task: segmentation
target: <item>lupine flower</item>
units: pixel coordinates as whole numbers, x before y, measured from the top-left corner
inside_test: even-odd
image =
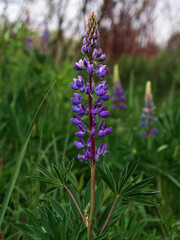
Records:
[[[152,134],[153,135],[154,135],[158,134],[158,130],[152,126],[156,123],[157,120],[154,118],[154,114],[155,108],[152,96],[151,87],[151,82],[149,81],[148,80],[146,84],[145,101],[145,108],[142,109],[142,111],[140,127],[144,128],[145,130],[141,132],[142,137],[146,137]]]
[[[112,100],[114,103],[112,107],[116,109],[124,109],[126,108],[126,104],[123,103],[126,101],[124,94],[124,91],[122,87],[121,80],[120,82],[119,73],[118,66],[119,65],[115,64],[114,69],[114,87],[113,96]]]
[[[86,71],[88,74],[88,81],[84,79],[80,74],[78,77],[73,79],[74,82],[70,84],[71,88],[76,91],[78,91],[81,93],[74,93],[74,98],[71,98],[71,102],[73,103],[72,109],[74,112],[74,118],[70,118],[73,124],[78,126],[78,130],[75,134],[80,140],[74,142],[75,146],[79,149],[83,149],[82,154],[78,154],[78,159],[81,161],[86,161],[91,159],[91,166],[95,165],[95,161],[99,161],[100,156],[105,156],[108,152],[108,146],[106,143],[104,146],[102,141],[97,148],[95,144],[95,139],[97,136],[101,138],[106,135],[111,134],[112,128],[107,126],[103,119],[107,118],[110,114],[110,111],[103,105],[105,101],[110,100],[110,96],[111,95],[107,94],[109,87],[104,80],[100,81],[96,87],[92,77],[96,76],[101,79],[105,77],[108,74],[109,70],[107,66],[101,63],[107,58],[100,47],[99,49],[99,34],[98,32],[96,18],[93,11],[88,19],[87,26],[85,36],[83,40],[83,46],[81,47],[81,51],[86,57],[75,62],[74,66],[77,71]],[[85,136],[89,136],[87,142],[83,139]],[[88,101],[84,98],[88,95]],[[99,61],[101,64],[97,65]]]
[[[27,51],[31,51],[33,47],[32,44],[32,36],[28,36],[25,38],[26,44],[26,49]]]
[[[29,25],[30,23],[30,16],[28,8],[28,6],[26,6],[26,24]]]
[[[27,51],[31,51],[33,47],[32,42],[32,35],[31,37],[30,35],[25,38],[26,45],[26,49]],[[29,28],[30,22],[30,16],[28,8],[28,6],[26,6],[26,22],[27,28]]]
[[[48,25],[46,21],[44,22],[44,26],[41,38],[41,44],[42,52],[45,53],[46,52],[49,40],[49,34],[50,36],[49,32]]]

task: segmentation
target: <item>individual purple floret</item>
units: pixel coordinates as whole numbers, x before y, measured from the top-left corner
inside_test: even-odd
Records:
[[[155,109],[155,107],[153,101],[151,89],[151,83],[149,80],[146,85],[145,102],[145,108],[142,109],[142,111],[140,127],[146,129],[141,132],[142,137],[146,137],[152,134],[153,135],[157,135],[159,133],[157,129],[153,127],[157,120],[153,117]]]
[[[77,155],[80,161],[84,161],[91,160],[91,166],[95,166],[95,161],[99,161],[100,155],[105,156],[108,152],[108,146],[106,143],[104,146],[102,141],[97,148],[95,144],[95,139],[97,136],[101,138],[111,133],[112,128],[107,126],[103,119],[107,118],[110,114],[110,111],[104,106],[104,102],[110,99],[110,95],[106,93],[108,93],[109,86],[107,85],[105,80],[101,80],[96,86],[92,78],[96,75],[98,78],[102,79],[108,74],[109,70],[107,66],[101,63],[107,58],[100,47],[99,49],[99,33],[98,33],[96,17],[95,16],[93,11],[88,19],[87,26],[85,36],[83,40],[83,45],[80,51],[87,56],[83,59],[78,60],[80,61],[75,62],[74,66],[77,71],[86,71],[88,74],[88,81],[80,75],[76,78],[73,79],[73,83],[70,84],[71,88],[76,91],[79,91],[79,93],[74,93],[74,97],[70,99],[73,104],[72,109],[74,112],[74,118],[71,118],[71,122],[78,127],[78,131],[74,134],[80,139],[74,142],[75,146],[79,149],[83,149],[82,153]],[[84,137],[88,136],[88,140],[85,142]]]
[[[115,64],[114,69],[114,88],[112,100],[114,104],[113,103],[112,108],[119,109],[117,110],[124,109],[126,108],[126,104],[123,103],[127,100],[126,99],[124,95],[124,91],[121,84],[119,76],[118,66],[119,65]]]
[[[44,26],[41,38],[41,44],[42,52],[45,53],[46,53],[48,45],[49,40],[49,36],[50,36],[47,22],[45,20],[44,25]]]

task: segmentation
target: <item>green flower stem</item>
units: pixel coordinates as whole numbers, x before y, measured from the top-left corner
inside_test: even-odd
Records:
[[[91,240],[93,236],[92,231],[93,233],[93,220],[94,216],[95,200],[95,165],[91,166],[91,202],[90,217],[88,227],[88,240]]]

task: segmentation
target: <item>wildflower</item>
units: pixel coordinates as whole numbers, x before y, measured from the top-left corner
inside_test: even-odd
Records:
[[[49,40],[49,34],[50,36],[49,32],[48,25],[46,21],[44,22],[44,26],[41,38],[41,44],[42,52],[45,53],[46,53]]]
[[[31,51],[33,47],[32,44],[32,36],[27,36],[25,39],[26,45],[26,49],[27,51]]]
[[[149,81],[148,80],[146,84],[145,101],[145,108],[142,109],[142,111],[140,127],[146,129],[141,132],[142,137],[146,137],[152,134],[152,135],[156,135],[158,134],[158,130],[154,128],[152,128],[153,124],[156,123],[157,120],[154,117],[155,106],[153,101],[151,89],[151,82]]]
[[[31,51],[33,47],[32,42],[32,38],[33,40],[32,36],[29,35],[25,38],[26,48],[27,51]],[[30,21],[30,16],[28,8],[28,4],[26,7],[26,23],[28,31],[28,33],[30,33],[29,29]]]
[[[126,107],[127,106],[123,103],[126,101],[124,94],[124,91],[122,87],[122,85],[120,81],[119,74],[118,66],[117,63],[114,67],[114,86],[113,97],[112,99],[114,103],[112,107],[120,110],[121,109],[125,109]]]
[[[104,146],[102,141],[97,148],[95,144],[95,139],[97,136],[101,138],[106,135],[110,134],[112,130],[112,127],[107,127],[107,124],[100,120],[106,118],[110,115],[110,111],[104,106],[104,102],[110,99],[110,94],[107,94],[109,87],[104,80],[100,81],[96,86],[93,80],[94,75],[101,79],[105,77],[108,74],[109,70],[107,66],[102,64],[106,57],[101,48],[99,48],[99,33],[98,33],[96,17],[95,16],[93,11],[88,19],[87,26],[85,36],[83,40],[83,46],[81,47],[81,51],[86,57],[75,62],[74,66],[77,71],[86,71],[89,76],[89,80],[87,83],[81,75],[78,75],[78,77],[73,79],[74,82],[70,84],[72,89],[81,93],[74,93],[75,98],[71,98],[71,102],[73,103],[72,109],[74,112],[75,118],[72,118],[71,121],[74,125],[77,125],[79,131],[75,133],[76,137],[80,138],[80,141],[74,141],[75,146],[79,149],[83,149],[82,154],[78,154],[78,160],[83,161],[91,160],[91,166],[94,166],[95,161],[99,161],[100,155],[105,156],[108,152],[108,146],[106,143]],[[86,143],[83,138],[89,135],[88,139]],[[88,95],[88,99],[85,99],[86,95]],[[86,94],[84,96],[80,94]],[[85,106],[84,102],[87,102]],[[100,122],[98,125],[98,121]],[[96,64],[100,63],[99,65]]]

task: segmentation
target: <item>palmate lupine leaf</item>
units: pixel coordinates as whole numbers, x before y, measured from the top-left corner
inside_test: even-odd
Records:
[[[74,202],[71,197],[72,196],[69,196],[69,200],[71,208],[72,208],[72,213],[73,211],[74,216],[76,219],[80,219],[80,215],[78,210]],[[70,190],[80,209],[81,209],[81,205],[80,202],[79,197],[74,187],[72,186],[74,185],[71,185]]]
[[[75,229],[72,234],[71,239],[72,240],[78,240],[79,239],[79,235],[82,228],[82,223],[80,223]]]
[[[103,192],[102,188],[102,184],[100,183],[97,188],[95,192],[95,199],[96,199],[95,203],[94,218],[96,218],[96,217],[101,205],[102,196]]]
[[[41,227],[37,217],[31,212],[29,210],[25,210],[26,215],[30,224],[35,226],[39,229],[41,229]]]
[[[51,171],[39,164],[35,163],[33,163],[37,168],[39,172],[40,172],[45,176],[35,176],[31,177],[35,180],[36,180],[49,184],[53,185],[53,187],[48,188],[44,194],[44,196],[52,192],[57,188],[60,186],[66,185],[65,184],[68,179],[68,175],[67,172],[72,168],[73,162],[72,160],[66,168],[64,164],[62,164],[59,168],[59,170],[52,162],[51,167]]]
[[[105,222],[112,207],[113,203],[114,202],[111,202],[104,211],[101,215],[99,220],[98,222],[98,226],[97,224],[98,229],[101,229]],[[117,203],[114,208],[114,211],[112,212],[115,212],[119,204],[120,205],[122,201],[123,200],[119,198],[117,201]]]
[[[136,161],[136,163],[135,161],[129,169],[129,163],[125,165],[124,169],[122,171],[118,184],[118,192],[121,192],[124,188],[126,184],[131,177],[135,171],[137,167],[138,163],[138,161]]]
[[[13,225],[27,235],[33,234],[33,232],[29,225],[21,223],[17,222],[19,223],[17,223]]]
[[[48,234],[51,234],[51,229],[48,223],[48,218],[44,210],[44,209],[37,208],[37,211],[40,218],[40,223],[41,221],[42,226]]]
[[[103,164],[104,169],[102,169],[98,166],[96,166],[96,168],[98,172],[101,176],[104,181],[105,181],[108,186],[112,191],[112,192],[116,194],[117,193],[116,184],[116,183],[112,174],[108,166],[104,163],[104,166]]]
[[[87,229],[82,222],[80,224],[76,225],[75,225],[72,230],[72,225],[70,216],[64,209],[55,199],[51,198],[51,204],[53,207],[54,212],[50,209],[44,204],[42,209],[39,208],[37,209],[40,220],[33,214],[29,211],[26,211],[26,213],[29,224],[25,224],[19,223],[13,225],[16,227],[32,239],[32,238],[36,239],[45,240],[74,240],[85,240],[86,238],[87,233]]]
[[[89,203],[91,198],[91,180],[89,180],[85,189],[84,196],[84,200],[86,207]]]
[[[155,206],[156,204],[148,200],[146,198],[154,195],[158,192],[152,192],[149,188],[153,185],[149,183],[151,179],[151,178],[146,179],[139,181],[138,180],[138,176],[135,178],[132,176],[136,169],[139,161],[135,161],[130,167],[128,162],[127,164],[126,164],[121,173],[119,180],[115,181],[113,177],[111,172],[107,165],[103,169],[99,167],[97,169],[98,172],[111,190],[118,196],[120,196],[123,200],[127,202],[131,202],[140,203],[144,205]]]
[[[52,198],[51,199],[51,205],[54,211],[59,215],[62,220],[63,218],[66,213],[64,209],[61,205],[56,199]]]

